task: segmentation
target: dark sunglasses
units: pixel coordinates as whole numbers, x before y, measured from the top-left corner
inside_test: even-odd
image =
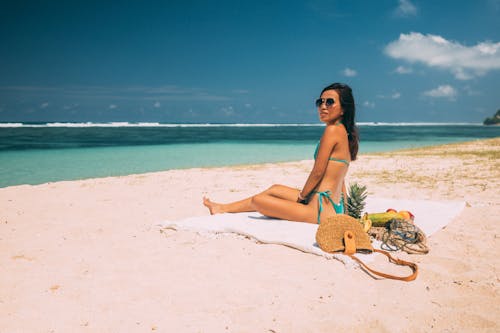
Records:
[[[315,102],[316,107],[320,107],[324,102],[326,106],[326,107],[330,107],[330,106],[334,105],[335,101],[333,98],[328,98],[324,99],[322,98],[318,98]]]

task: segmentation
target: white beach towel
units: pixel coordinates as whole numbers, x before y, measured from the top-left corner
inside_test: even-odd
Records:
[[[222,214],[191,217],[176,221],[164,221],[158,225],[162,228],[193,231],[202,234],[234,233],[248,237],[261,243],[282,245],[294,248],[305,252],[339,260],[346,264],[351,264],[355,262],[348,257],[340,254],[333,254],[322,251],[315,242],[315,234],[319,225],[307,223],[294,222],[269,218],[255,212],[247,213]],[[411,211],[415,216],[415,223],[429,236],[443,228],[459,214],[465,206],[465,202],[450,201],[404,200],[377,198],[368,198],[366,204],[365,211],[372,212],[384,212],[388,208]],[[366,262],[370,262],[373,255],[355,254]],[[374,241],[374,246],[379,248],[380,244]]]

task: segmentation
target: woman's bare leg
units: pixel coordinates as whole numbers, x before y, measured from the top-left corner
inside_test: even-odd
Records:
[[[252,208],[251,202],[252,204],[252,197],[247,198],[242,200],[226,204],[213,202],[209,198],[205,197],[203,199],[203,203],[209,210],[211,215],[222,213],[251,212],[256,210]]]
[[[225,204],[221,203],[212,202],[209,198],[203,197],[203,203],[209,210],[211,214],[226,213],[250,212],[257,211],[257,210],[253,201],[256,196],[262,195],[266,195],[284,200],[289,201],[295,202],[298,196],[299,190],[297,189],[282,185],[274,185],[255,196],[249,197],[242,200],[237,201]]]
[[[271,217],[293,221],[307,222],[312,223],[317,223],[317,205],[315,203],[310,203],[306,205],[291,200],[287,200],[270,195],[266,193],[262,193],[253,197],[252,204],[259,213]]]

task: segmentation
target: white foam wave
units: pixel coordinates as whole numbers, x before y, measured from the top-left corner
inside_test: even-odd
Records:
[[[244,123],[222,124],[205,123],[203,124],[182,124],[170,123],[148,122],[139,122],[135,123],[127,122],[115,122],[103,123],[83,122],[77,123],[61,122],[41,123],[37,124],[23,123],[15,122],[17,123],[0,123],[0,128],[36,127],[71,127],[75,128],[84,127],[298,127],[325,126],[321,123],[310,123],[278,124],[266,123],[252,124]],[[416,122],[359,122],[358,126],[483,126],[482,123],[438,123]]]
[[[25,126],[21,123],[0,123],[0,128],[18,127],[22,127]]]
[[[0,127],[46,127],[72,127],[76,128],[81,127],[151,127],[162,126],[162,124],[155,122],[148,123],[148,122],[131,123],[127,122],[121,122],[99,123],[88,122],[76,123],[54,122],[52,123],[31,124],[27,123],[0,123]]]
[[[91,122],[74,123],[56,122],[50,123],[31,124],[27,123],[0,123],[0,127],[269,127],[292,126],[322,126],[322,124],[268,124],[264,123],[260,124],[246,124],[242,123],[234,124],[213,124],[209,123],[201,124],[182,124],[170,123],[148,122],[140,122],[136,123],[124,122],[95,123]]]

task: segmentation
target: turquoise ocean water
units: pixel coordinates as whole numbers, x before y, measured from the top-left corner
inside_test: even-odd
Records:
[[[239,124],[225,125],[193,124],[189,125],[148,123],[111,123],[103,124],[83,123],[79,124],[69,123],[33,124],[0,124],[0,187],[24,184],[36,184],[57,181],[124,175],[183,168],[223,166],[311,159],[316,144],[323,130],[323,125],[281,125],[271,124],[251,125]],[[492,127],[475,124],[379,124],[368,123],[359,125],[361,139],[360,153],[389,151],[393,150],[496,137],[500,137],[500,127]]]

